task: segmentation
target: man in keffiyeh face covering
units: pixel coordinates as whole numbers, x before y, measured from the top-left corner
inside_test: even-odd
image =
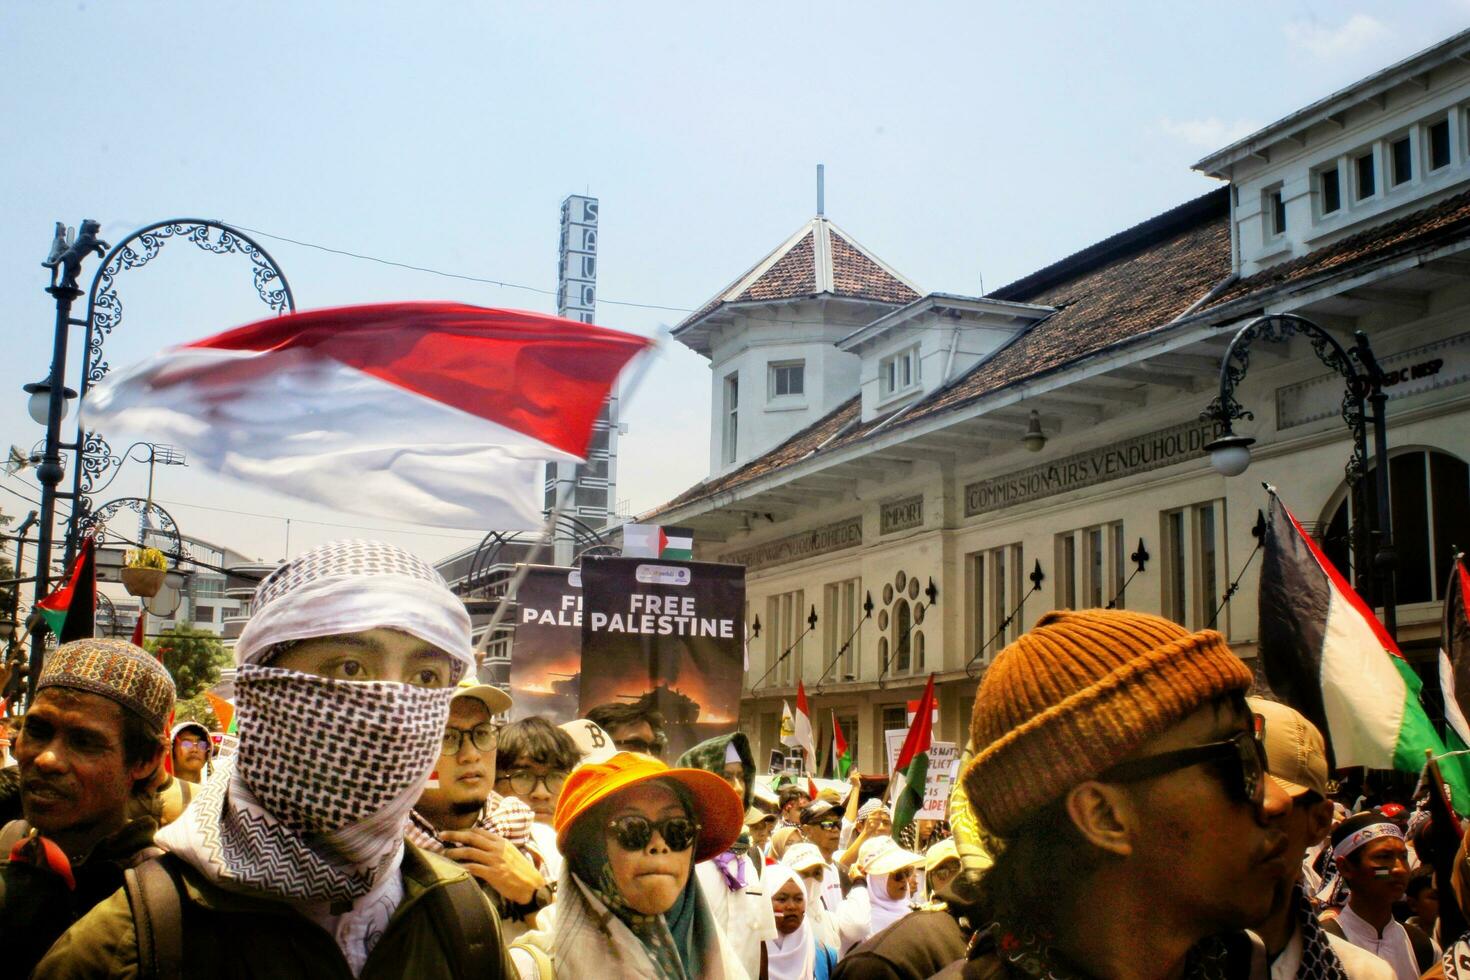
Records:
[[[469,619],[463,605],[428,563],[393,546],[364,540],[329,543],[284,564],[263,581],[255,594],[252,617],[235,645],[239,751],[223,762],[183,816],[156,837],[183,906],[183,961],[188,975],[240,973],[278,977],[330,975],[444,977],[474,973],[498,976],[508,969],[495,913],[471,877],[453,862],[404,841],[409,815],[441,753],[455,684],[474,668]],[[119,892],[72,928],[39,966],[37,976],[115,976],[138,969],[137,935],[126,894]]]

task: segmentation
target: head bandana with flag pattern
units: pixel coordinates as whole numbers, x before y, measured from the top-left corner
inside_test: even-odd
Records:
[[[439,753],[454,687],[420,688],[397,682],[336,680],[266,665],[282,643],[387,628],[409,633],[450,655],[455,662],[454,680],[473,664],[469,621],[463,605],[428,564],[396,547],[376,542],[350,541],[325,544],[280,567],[257,589],[253,615],[235,648],[239,756],[221,769],[184,815],[155,839],[220,885],[287,901],[349,903],[369,893],[387,870],[396,866],[410,812]]]

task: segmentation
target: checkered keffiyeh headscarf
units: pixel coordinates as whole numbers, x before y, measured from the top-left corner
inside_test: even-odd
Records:
[[[475,828],[487,831],[503,838],[524,853],[528,850],[535,813],[522,801],[515,797],[502,797],[492,791],[474,824]],[[406,838],[420,848],[441,854],[447,847],[431,823],[415,810],[406,831]]]
[[[399,629],[428,643],[454,658],[467,672],[474,664],[469,617],[462,603],[431,565],[414,555],[387,543],[363,540],[346,540],[327,543],[282,565],[261,582],[255,594],[251,616],[234,649],[237,664],[264,664],[278,644],[309,638],[357,633],[377,628]]]
[[[238,754],[222,772],[228,787],[211,785],[180,819],[158,834],[157,843],[183,858],[217,884],[298,903],[354,901],[370,892],[400,852],[409,815],[440,751],[453,688],[423,688],[390,681],[343,681],[265,665],[276,645],[286,642],[390,628],[407,632],[452,656],[463,672],[473,664],[468,617],[463,605],[427,563],[395,547],[365,540],[322,545],[274,571],[257,590],[253,615],[237,644],[236,708],[241,742]]]

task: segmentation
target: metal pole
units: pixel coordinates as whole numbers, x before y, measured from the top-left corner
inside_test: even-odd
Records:
[[[82,294],[79,288],[64,283],[46,288],[56,301],[53,354],[48,381],[50,388],[45,440],[42,460],[37,469],[37,478],[41,485],[41,493],[34,597],[38,603],[50,593],[50,559],[53,542],[57,488],[64,474],[59,452],[60,428],[65,401],[64,396],[65,366],[72,303]],[[44,663],[46,630],[38,629],[32,635],[31,662],[27,687],[28,702],[34,698],[35,686]]]
[[[100,223],[90,219],[82,221],[80,233],[53,265],[53,284],[45,289],[55,300],[56,309],[52,360],[48,377],[48,412],[42,461],[37,468],[37,478],[41,485],[41,495],[34,597],[38,603],[49,593],[51,552],[53,544],[57,488],[64,475],[60,454],[60,428],[65,407],[65,367],[72,303],[83,294],[77,283],[82,260],[93,251],[105,251],[105,245],[97,240]],[[27,704],[34,699],[36,684],[44,663],[46,630],[38,629],[32,635],[31,662],[27,680]]]
[[[1373,560],[1378,596],[1384,610],[1383,623],[1391,638],[1397,643],[1396,586],[1397,555],[1393,540],[1389,462],[1386,431],[1386,408],[1387,396],[1383,389],[1384,376],[1369,343],[1366,333],[1360,330],[1355,332],[1355,345],[1353,352],[1362,367],[1369,388],[1367,400],[1372,407],[1375,476],[1376,480],[1378,538]]]

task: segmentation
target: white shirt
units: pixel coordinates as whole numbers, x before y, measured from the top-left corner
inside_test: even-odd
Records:
[[[1387,961],[1399,980],[1418,980],[1420,973],[1408,933],[1400,923],[1392,919],[1381,933],[1354,912],[1350,905],[1342,908],[1336,920],[1348,940],[1355,946],[1374,954]],[[1442,951],[1434,944],[1436,956]]]
[[[746,887],[739,890],[731,890],[713,859],[696,865],[696,876],[715,923],[719,926],[742,965],[751,977],[758,976],[762,942],[778,935],[772,902],[765,895],[752,860],[748,854],[742,858],[745,866]]]
[[[1274,961],[1267,962],[1264,944],[1254,933],[1250,934],[1254,945],[1250,980],[1296,980],[1303,954],[1303,942],[1299,925],[1294,931],[1287,944]],[[1331,934],[1324,934],[1330,947],[1337,956],[1349,980],[1396,980],[1393,968],[1381,958]]]

